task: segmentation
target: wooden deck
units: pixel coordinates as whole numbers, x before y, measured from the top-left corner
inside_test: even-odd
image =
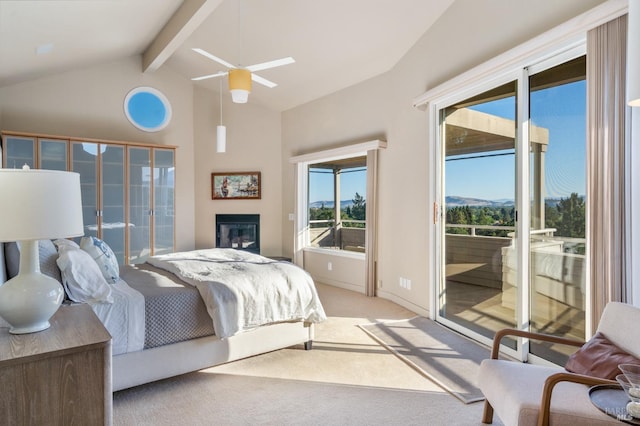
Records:
[[[447,280],[446,303],[441,313],[444,317],[491,339],[496,331],[503,328],[516,326],[515,313],[511,303],[503,303],[503,292],[499,289]],[[532,298],[531,306],[532,316],[532,326],[530,330],[584,340],[585,330],[584,311],[559,302],[542,294],[535,293]],[[546,359],[562,365],[566,362],[566,357],[576,349],[556,345],[531,343],[531,352]],[[515,347],[514,342],[508,346]]]

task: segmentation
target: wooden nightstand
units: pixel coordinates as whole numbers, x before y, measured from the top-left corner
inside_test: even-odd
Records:
[[[7,328],[0,328],[0,424],[11,425],[66,425],[70,424],[87,425],[112,424],[111,361],[111,337],[88,304],[63,305],[51,319],[51,328],[41,332],[19,335],[10,335]]]

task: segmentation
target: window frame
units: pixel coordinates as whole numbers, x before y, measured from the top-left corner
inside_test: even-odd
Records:
[[[375,280],[376,274],[375,265],[377,257],[376,237],[377,233],[377,168],[378,150],[387,148],[387,142],[382,140],[373,140],[342,147],[295,156],[289,160],[295,167],[295,186],[294,244],[293,262],[299,266],[304,268],[304,251],[311,251],[322,250],[322,253],[329,253],[333,256],[364,259],[366,264],[366,275],[365,294],[372,296],[375,295]],[[362,156],[366,156],[367,160],[367,205],[366,209],[367,224],[365,242],[365,253],[348,252],[343,250],[333,250],[313,248],[309,246],[308,219],[309,206],[308,202],[309,180],[309,167],[314,164]]]

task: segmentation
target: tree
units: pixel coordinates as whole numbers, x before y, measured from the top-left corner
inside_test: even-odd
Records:
[[[560,236],[578,238],[585,238],[585,230],[586,226],[585,215],[585,203],[583,198],[579,197],[577,193],[572,193],[569,198],[560,200],[557,207],[558,212],[560,215],[560,219],[557,226],[557,235]]]
[[[309,209],[309,220],[334,220],[334,209],[325,207],[323,203],[320,207],[313,207]],[[311,228],[312,227],[324,227],[328,225],[324,224],[312,224]]]
[[[366,220],[366,202],[364,198],[357,192],[352,200],[353,204],[351,208],[351,215],[352,219],[357,220]]]

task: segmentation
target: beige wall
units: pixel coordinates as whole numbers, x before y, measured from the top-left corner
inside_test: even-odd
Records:
[[[293,166],[285,163],[291,156],[375,138],[388,140],[388,148],[381,152],[379,159],[379,222],[378,263],[379,295],[397,301],[421,314],[430,308],[432,276],[429,266],[434,248],[431,206],[433,195],[427,167],[432,161],[426,144],[428,128],[427,114],[411,107],[413,98],[459,74],[599,4],[601,0],[542,0],[533,2],[506,0],[479,1],[473,0],[457,0],[396,66],[386,74],[283,113],[283,208],[287,213],[294,210]],[[284,228],[283,243],[285,252],[292,253],[293,234],[288,228]],[[411,290],[399,287],[399,278],[412,280]]]
[[[282,214],[282,161],[280,147],[281,130],[279,113],[264,108],[250,98],[248,104],[232,104],[228,91],[223,92],[223,123],[227,129],[227,153],[215,153],[216,127],[220,122],[219,107],[220,103],[219,94],[204,88],[196,88],[194,104],[195,152],[195,176],[196,248],[215,247],[215,214],[260,214],[261,222],[261,254],[279,256],[282,252],[282,240],[281,235],[283,223]],[[248,171],[261,171],[261,200],[211,200],[211,172],[245,172]]]
[[[305,250],[303,254],[304,258],[304,269],[313,277],[315,281],[361,293],[366,294],[365,282],[366,268],[365,259],[363,255],[349,254],[338,256],[332,255],[330,250]]]
[[[0,89],[0,129],[56,135],[149,143],[178,146],[176,154],[176,214],[178,218],[176,229],[176,243],[179,250],[193,249],[194,243],[194,186],[193,109],[193,90],[191,82],[165,69],[149,74],[141,74],[140,57],[131,57],[105,64],[51,76]],[[124,96],[135,86],[152,86],[163,92],[172,104],[173,116],[170,124],[163,131],[152,133],[140,131],[128,122],[123,111]]]

